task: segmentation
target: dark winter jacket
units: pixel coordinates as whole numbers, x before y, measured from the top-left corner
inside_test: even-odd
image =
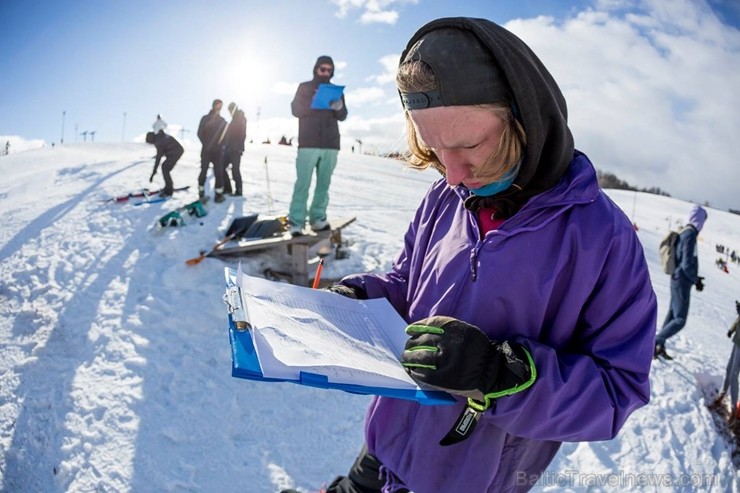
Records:
[[[242,110],[236,110],[233,115],[225,136],[224,142],[226,152],[235,152],[241,154],[245,150],[245,145],[247,121]]]
[[[206,152],[218,149],[219,142],[222,138],[223,131],[226,126],[226,122],[219,114],[216,110],[211,110],[207,115],[203,116],[199,124],[198,131],[198,137],[202,145],[202,152]]]
[[[160,130],[154,137],[154,144],[157,150],[157,153],[155,161],[155,167],[159,166],[161,158],[164,156],[169,159],[178,159],[183,154],[184,150],[181,144],[173,137]]]
[[[693,285],[697,282],[698,276],[698,261],[697,240],[698,232],[696,228],[690,224],[679,233],[679,240],[676,247],[676,268],[672,276],[672,282],[686,282]]]
[[[342,98],[343,107],[339,110],[327,110],[311,109],[311,103],[320,83],[329,83],[330,77],[320,77],[317,73],[317,68],[324,59],[330,61],[330,57],[320,57],[314,67],[314,76],[312,80],[301,83],[298,88],[291,104],[292,114],[299,119],[298,148],[340,149],[340,136],[338,126],[338,121],[344,121],[348,113],[343,95]]]

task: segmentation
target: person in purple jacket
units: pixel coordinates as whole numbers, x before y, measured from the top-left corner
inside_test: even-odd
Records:
[[[333,493],[404,492],[492,492],[525,491],[535,485],[563,442],[608,440],[616,436],[630,414],[650,400],[649,373],[654,347],[657,305],[643,251],[629,219],[599,188],[594,168],[586,155],[576,150],[567,123],[566,101],[553,78],[530,48],[513,34],[489,20],[450,17],[427,23],[412,37],[402,55],[396,79],[406,118],[411,167],[434,168],[444,176],[427,191],[404,237],[402,249],[389,272],[357,274],[346,277],[330,290],[359,299],[386,298],[410,325],[402,363],[420,387],[445,390],[458,398],[455,405],[428,406],[409,400],[375,396],[366,414],[365,446],[347,476],[338,476],[326,491]]]

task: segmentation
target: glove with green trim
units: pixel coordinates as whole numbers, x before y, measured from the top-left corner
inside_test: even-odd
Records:
[[[406,344],[401,361],[409,375],[423,387],[436,389],[467,397],[469,405],[481,412],[491,406],[491,400],[521,391],[531,386],[536,378],[536,369],[530,354],[524,346],[515,343],[491,341],[478,327],[450,317],[434,316],[419,321],[408,326],[405,331],[410,337]]]

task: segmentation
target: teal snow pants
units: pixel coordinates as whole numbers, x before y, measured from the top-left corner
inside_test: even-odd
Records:
[[[289,219],[292,224],[303,227],[307,217],[311,225],[326,220],[326,211],[329,201],[329,189],[331,178],[337,162],[338,149],[299,148],[297,152],[296,165],[296,180],[289,211]],[[316,183],[310,208],[307,209],[308,197],[314,169],[316,170]]]

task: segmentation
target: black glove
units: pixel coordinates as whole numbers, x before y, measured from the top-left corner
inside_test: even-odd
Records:
[[[323,289],[331,292],[336,293],[349,298],[354,299],[367,299],[367,295],[363,290],[359,288],[351,287],[341,284],[336,284]]]
[[[703,291],[704,287],[704,285],[703,281],[704,277],[699,276],[695,284],[695,287],[698,292],[699,292]]]
[[[736,301],[736,311],[740,317],[740,301]]]
[[[441,316],[434,316],[409,325],[405,330],[410,336],[402,356],[402,363],[411,377],[420,384],[467,397],[470,405],[480,411],[487,409],[493,399],[518,392],[531,386],[536,377],[536,370],[530,354],[522,345],[515,343],[491,341],[479,328],[457,319]]]
[[[150,176],[149,181],[151,183],[157,172],[157,168],[159,168],[155,165]]]

